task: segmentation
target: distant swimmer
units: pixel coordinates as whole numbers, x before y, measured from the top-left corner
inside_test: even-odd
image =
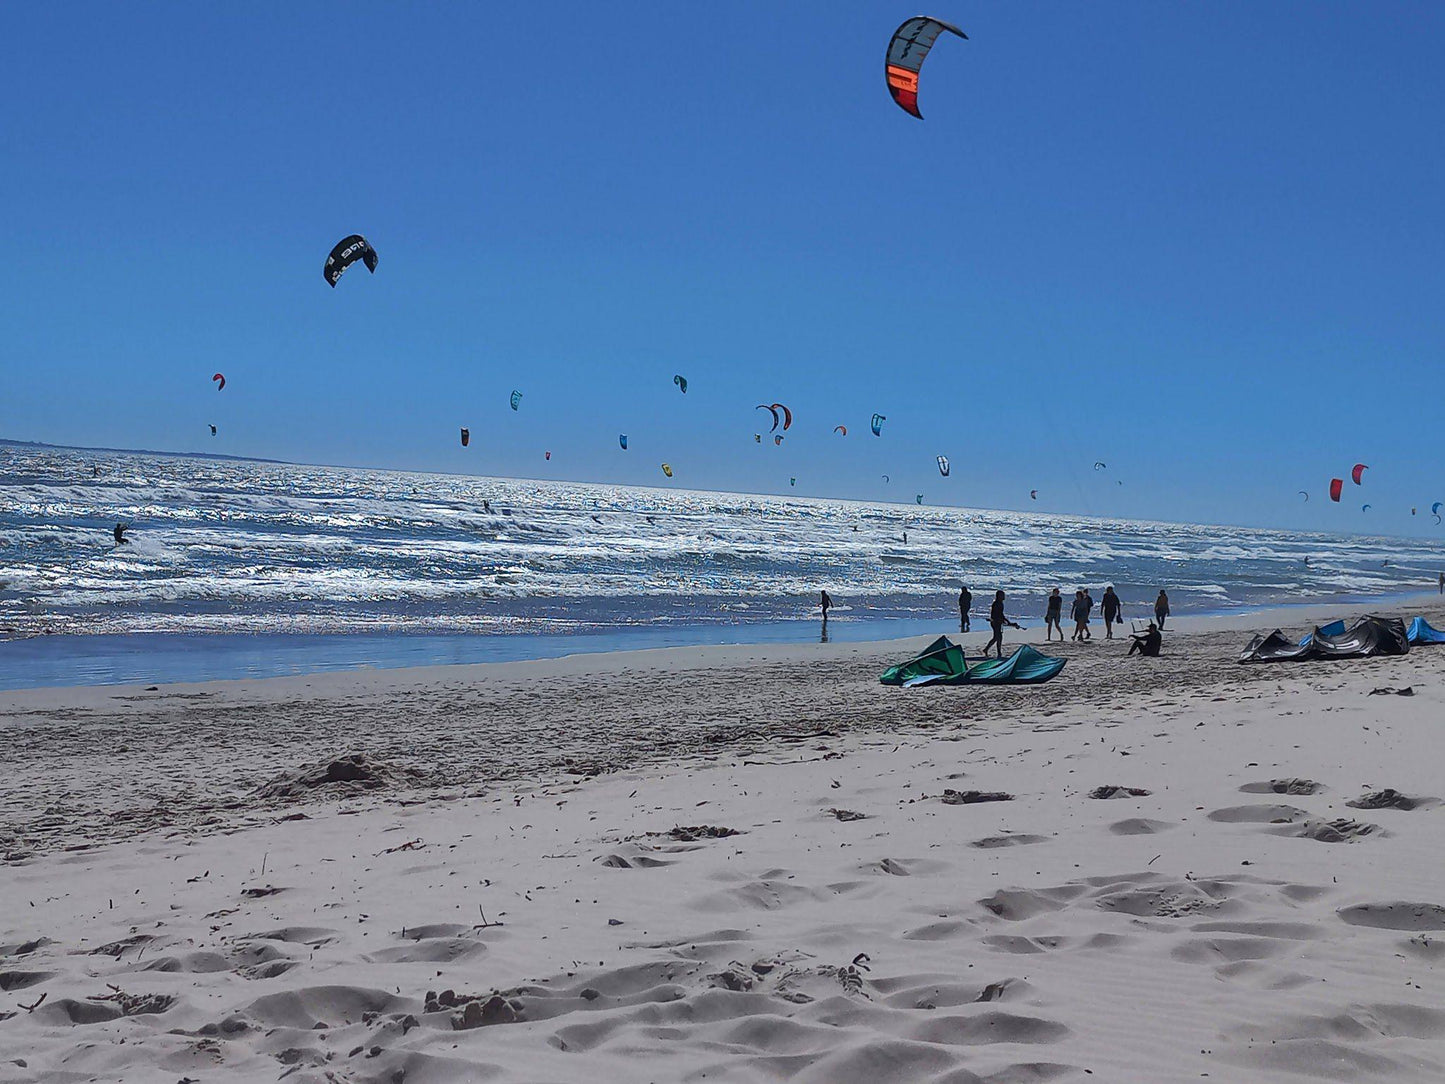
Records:
[[[490,514],[492,510],[489,500],[484,499],[483,504],[483,509],[485,513]]]
[[[654,516],[648,515],[645,520],[650,524],[655,524],[656,521]]]
[[[602,522],[598,515],[592,514],[591,518],[594,522],[600,525]]]
[[[115,526],[113,534],[117,545],[129,544],[128,539],[124,538],[125,533],[128,529],[128,525],[119,523]]]
[[[101,472],[99,466],[95,465],[92,469],[93,476],[98,477]]]

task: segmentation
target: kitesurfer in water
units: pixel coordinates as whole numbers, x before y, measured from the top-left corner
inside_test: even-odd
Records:
[[[483,503],[483,507],[484,513],[490,514],[492,511],[491,506],[489,500],[484,499],[482,503]]]
[[[1144,634],[1132,634],[1132,642],[1127,655],[1133,655],[1137,653],[1144,657],[1159,657],[1162,644],[1162,636],[1156,624],[1150,621]]]
[[[125,532],[129,525],[118,523],[115,527],[113,532],[115,541],[117,545],[129,544],[129,540],[124,537]]]
[[[991,607],[989,620],[992,631],[992,637],[984,647],[983,653],[986,657],[991,646],[997,645],[997,657],[1002,659],[1003,629],[1005,625],[1018,629],[1020,625],[1007,618],[1004,609],[1005,593],[1001,590],[997,590]]]
[[[1114,623],[1122,621],[1121,612],[1121,604],[1111,585],[1106,587],[1101,603],[1101,607],[1106,626],[1106,639],[1113,639],[1112,627]]]
[[[1046,613],[1046,640],[1052,640],[1052,631],[1058,630],[1061,643],[1063,639],[1061,624],[1061,616],[1062,598],[1059,590],[1056,586],[1051,592],[1047,600]]]
[[[960,632],[970,632],[970,615],[972,599],[972,595],[967,586],[962,585],[958,599],[960,615]]]
[[[1161,589],[1156,600],[1154,610],[1158,627],[1161,631],[1165,626],[1166,619],[1170,613],[1169,600],[1165,590]]]

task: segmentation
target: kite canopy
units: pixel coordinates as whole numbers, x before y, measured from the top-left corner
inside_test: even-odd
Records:
[[[333,289],[339,279],[349,266],[359,260],[363,261],[370,272],[375,273],[379,258],[376,252],[362,235],[351,235],[337,243],[326,260],[323,271],[326,280]]]
[[[517,390],[512,390],[510,397],[510,406],[513,411],[518,411],[520,402],[522,398],[522,393]]]
[[[1107,465],[1101,461],[1096,461],[1093,465],[1093,470],[1099,470],[1106,469]]]
[[[544,452],[544,460],[550,461],[552,454],[549,450]]]
[[[833,432],[846,436],[847,434],[847,427],[843,425],[839,425],[834,428]]]
[[[883,482],[886,484],[890,481],[890,476],[885,473],[882,477]]]
[[[871,421],[871,430],[874,436],[881,436],[881,430],[882,422],[886,420],[886,416],[877,413],[873,413]]]
[[[1431,505],[1431,510],[1432,514],[1439,514],[1443,502],[1437,501]]]
[[[899,107],[916,118],[923,119],[918,107],[919,76],[923,62],[939,36],[946,31],[967,40],[967,35],[955,26],[930,17],[916,16],[904,21],[895,32],[889,43],[886,58],[886,78],[890,93]]]
[[[1365,512],[1371,509],[1372,505],[1368,503],[1362,505],[1361,511]]]
[[[673,477],[673,471],[669,463],[661,463],[661,468],[666,477],[671,478]]]
[[[469,446],[470,436],[469,428],[463,426],[460,430],[460,438],[461,446],[465,447]]]
[[[1300,490],[1298,494],[1305,498],[1305,502],[1309,502],[1309,495],[1307,491]]]
[[[1037,500],[1037,490],[1030,490],[1030,496],[1031,500]]]
[[[790,486],[796,486],[796,477],[790,477]]]
[[[1343,479],[1335,478],[1329,482],[1329,491],[1331,501],[1338,503],[1341,498]]]
[[[781,434],[776,434],[778,435],[774,435],[774,442],[776,446],[780,446],[784,439]]]
[[[937,456],[938,467],[941,475],[945,477],[949,476],[950,472],[950,463],[946,456],[941,455]]]
[[[919,505],[923,503],[923,494],[916,494],[915,499],[915,503]]]
[[[626,434],[620,434],[618,439],[621,449],[626,450],[628,447],[628,438]]]
[[[1256,635],[1246,646],[1239,658],[1239,662],[1266,662],[1369,657],[1383,655],[1401,655],[1409,652],[1409,644],[1407,630],[1402,620],[1368,616],[1360,619],[1347,629],[1340,628],[1341,622],[1317,628],[1297,645],[1276,629],[1267,636]]]
[[[1352,469],[1351,476],[1354,484],[1358,485],[1362,484],[1362,475],[1364,471],[1368,469],[1367,465],[1360,463],[1356,463]]]
[[[217,426],[211,423],[209,426],[211,434],[213,437],[217,435]]]
[[[674,375],[673,380],[674,384],[679,387],[680,391],[685,394],[687,392],[688,382],[686,378],[681,375]]]
[[[226,383],[226,379],[224,375],[218,372],[212,376],[213,382],[217,382],[218,386],[217,390],[220,391],[224,389]]]

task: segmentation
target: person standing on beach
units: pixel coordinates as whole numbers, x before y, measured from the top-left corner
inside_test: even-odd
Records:
[[[996,644],[998,658],[1002,659],[1003,628],[1006,624],[1016,629],[1022,627],[1007,618],[1004,611],[1005,593],[1001,590],[997,590],[990,611],[990,625],[993,633],[992,637],[983,650],[983,655],[987,656],[989,648]]]
[[[1052,631],[1058,630],[1061,643],[1064,639],[1062,634],[1061,621],[1061,614],[1062,598],[1057,587],[1051,591],[1047,601],[1046,612],[1046,640],[1052,640]]]
[[[1106,587],[1101,603],[1102,614],[1106,625],[1106,639],[1113,639],[1112,627],[1114,623],[1122,621],[1121,604],[1111,584]]]
[[[829,609],[832,607],[832,601],[826,590],[821,591],[821,599],[822,619],[826,624]]]
[[[1082,640],[1086,618],[1083,590],[1076,590],[1075,598],[1071,607],[1071,618],[1074,622],[1075,626],[1071,639],[1075,641]]]
[[[1154,608],[1157,626],[1161,631],[1165,626],[1165,620],[1170,613],[1169,600],[1165,590],[1161,589],[1156,600]]]
[[[967,586],[962,585],[958,600],[960,615],[960,632],[970,632],[970,615],[972,599],[972,595]]]
[[[1439,575],[1439,584],[1440,594],[1445,595],[1445,571],[1442,571]]]
[[[1083,626],[1083,638],[1091,641],[1092,635],[1089,627],[1091,615],[1095,604],[1087,586],[1083,591],[1084,603]]]

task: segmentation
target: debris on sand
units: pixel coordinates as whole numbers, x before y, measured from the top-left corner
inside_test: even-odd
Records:
[[[1112,799],[1128,797],[1142,797],[1152,794],[1148,789],[1112,785],[1098,786],[1087,795],[1091,799]]]
[[[394,770],[362,753],[353,753],[305,767],[279,776],[261,787],[258,792],[261,797],[290,799],[306,797],[344,797],[385,787],[395,782],[397,774]]]
[[[862,813],[850,810],[838,808],[829,808],[825,812],[832,815],[838,820],[844,822],[859,821],[857,820],[867,819],[867,815]]]
[[[961,805],[1006,801],[1013,800],[1014,796],[1005,792],[992,792],[973,790],[960,791],[946,788],[941,796],[941,800],[946,804]]]
[[[1370,690],[1367,694],[1368,696],[1383,695],[1394,695],[1412,697],[1415,695],[1413,685],[1399,688],[1381,687]]]
[[[428,991],[424,1000],[424,1011],[429,1014],[456,1009],[461,1011],[451,1015],[451,1025],[454,1030],[469,1030],[490,1025],[516,1022],[521,1019],[521,1002],[508,999],[498,992],[486,995],[458,994],[452,990],[445,990],[438,994]]]
[[[714,839],[725,838],[739,834],[738,830],[722,826],[701,825],[703,826],[676,826],[664,834],[679,842],[691,842],[703,839]]]

